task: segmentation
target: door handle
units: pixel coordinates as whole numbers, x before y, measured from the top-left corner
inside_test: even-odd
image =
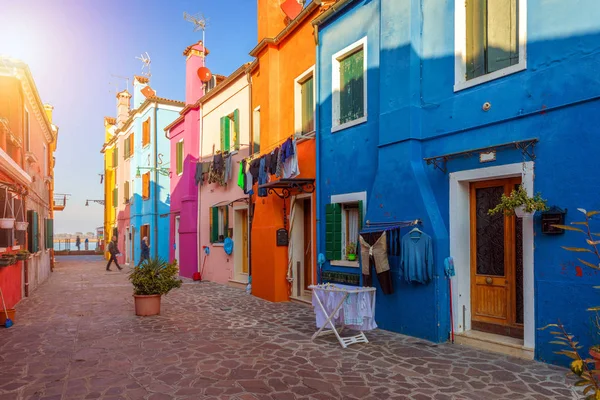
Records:
[[[493,283],[493,279],[490,277],[486,277],[486,284],[491,285]]]

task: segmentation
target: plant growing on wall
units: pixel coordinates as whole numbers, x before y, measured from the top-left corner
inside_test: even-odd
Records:
[[[554,353],[567,356],[572,359],[570,366],[571,372],[580,379],[574,385],[582,388],[587,400],[600,400],[600,344],[593,345],[589,350],[590,358],[581,355],[580,351],[583,347],[575,340],[575,336],[569,333],[563,324],[559,321],[555,324],[551,324],[539,329],[543,330],[551,328],[550,332],[555,338],[549,343],[560,345],[563,349]],[[553,225],[561,229],[580,233],[586,241],[587,247],[570,247],[562,246],[565,250],[576,253],[591,253],[598,263],[594,264],[578,257],[578,261],[584,265],[595,270],[600,270],[600,252],[598,248],[600,234],[591,232],[590,223],[592,217],[600,213],[600,211],[587,211],[583,209],[577,209],[584,214],[586,220],[574,222],[570,225]],[[594,306],[587,309],[596,313],[593,324],[598,335],[600,332],[600,317],[598,313],[600,306]]]
[[[532,214],[538,211],[544,211],[548,209],[547,202],[539,193],[532,197],[528,195],[523,185],[519,185],[518,189],[513,190],[509,196],[502,194],[500,202],[497,206],[489,210],[487,214],[494,215],[502,211],[506,215],[512,215],[517,214],[517,216],[522,216],[522,214]]]

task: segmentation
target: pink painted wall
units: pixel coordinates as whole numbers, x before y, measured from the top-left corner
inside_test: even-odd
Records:
[[[203,44],[199,42],[184,52],[186,56],[186,108],[181,114],[182,119],[168,131],[171,143],[170,154],[171,189],[170,204],[170,243],[169,256],[171,262],[176,256],[175,244],[176,240],[176,218],[180,217],[179,236],[179,254],[180,276],[191,277],[198,269],[197,233],[198,219],[198,188],[195,183],[194,176],[200,148],[200,113],[199,106],[194,105],[204,93],[204,87],[197,74],[197,70],[204,65]],[[177,145],[182,139],[184,144],[184,166],[182,175],[178,175],[176,169],[176,153]]]

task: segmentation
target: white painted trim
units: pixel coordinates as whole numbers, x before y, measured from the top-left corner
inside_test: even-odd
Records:
[[[357,268],[361,266],[360,265],[358,261],[338,260],[332,260],[329,265],[334,266],[353,267]]]
[[[313,119],[316,114],[316,102],[314,101],[316,98],[316,86],[315,65],[313,65],[297,77],[294,81],[294,125],[296,134],[302,134],[302,99],[301,92],[302,84],[306,82],[309,78],[313,77]]]
[[[367,112],[367,64],[368,55],[367,46],[367,38],[366,36],[334,54],[332,57],[332,132],[344,129],[366,121],[368,113]],[[341,124],[340,123],[340,61],[351,54],[362,49],[364,55],[363,62],[363,69],[364,77],[363,81],[364,85],[364,116],[356,120]],[[354,125],[349,124],[356,122]]]
[[[450,214],[450,255],[454,260],[456,276],[452,281],[454,326],[456,333],[471,331],[470,240],[469,182],[515,177],[521,177],[523,185],[529,194],[533,194],[534,174],[534,162],[526,162],[455,172],[450,174],[450,194],[449,198]],[[524,275],[523,279],[524,309],[524,348],[535,349],[534,272],[534,241],[533,218],[524,218],[523,223],[523,265]],[[463,326],[463,305],[465,309],[464,321],[466,326]]]
[[[343,203],[348,203],[353,202],[362,201],[364,210],[362,211],[367,211],[367,191],[359,192],[350,193],[335,195],[331,195],[330,203],[334,204]]]
[[[522,71],[527,69],[527,0],[519,0],[519,20],[518,24],[519,38],[519,63],[515,65],[466,81],[466,9],[464,0],[455,0],[455,80],[454,91],[457,92],[472,87]]]
[[[368,120],[367,119],[366,115],[362,117],[352,121],[336,126],[331,128],[331,133],[333,133],[364,123]]]

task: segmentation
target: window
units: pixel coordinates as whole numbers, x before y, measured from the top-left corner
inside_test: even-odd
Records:
[[[25,119],[24,126],[25,130],[24,134],[25,146],[26,151],[30,151],[30,120],[29,113],[26,109],[25,112]]]
[[[113,206],[115,209],[118,205],[118,189],[116,186],[113,190],[112,195],[112,200]]]
[[[362,226],[363,214],[363,201],[353,201],[346,203],[328,204],[326,207],[326,258],[329,260],[346,260],[346,249],[347,245],[352,243],[359,247],[359,233]]]
[[[145,201],[146,200],[150,197],[150,172],[147,172],[142,175],[142,197]]]
[[[124,159],[128,159],[129,158],[133,155],[134,151],[134,135],[132,132],[124,142],[124,148],[125,146],[124,153]]]
[[[143,122],[142,127],[142,147],[144,147],[150,144],[150,117],[145,121]]]
[[[10,209],[15,210],[15,204],[13,200],[13,196],[3,188],[0,192],[0,212],[4,212],[6,208],[6,217],[10,217]],[[14,246],[14,229],[0,229],[0,248],[8,248]]]
[[[148,243],[150,243],[150,228],[149,224],[144,224],[146,225],[142,225],[140,229],[140,245],[141,247],[141,243],[144,237],[147,237],[148,239]]]
[[[210,80],[210,81],[206,83],[205,90],[206,93],[209,93],[208,92],[216,87],[216,77],[213,75]]]
[[[252,153],[255,154],[260,152],[260,123],[261,125],[260,116],[260,106],[255,108],[253,112],[253,130],[252,149]]]
[[[299,77],[295,80],[295,131],[304,134],[310,133],[315,131],[314,111],[315,111],[314,98],[314,66],[313,66]]]
[[[464,4],[458,1],[456,6],[455,43],[457,55],[455,68],[456,72],[455,91],[466,88],[520,71],[526,68],[526,54],[525,50],[526,32],[526,0],[467,0]]]
[[[124,182],[124,203],[127,204],[129,203],[130,199],[130,188],[129,181],[125,181],[127,182]]]
[[[53,219],[45,219],[45,249],[49,249],[53,248]]]
[[[183,173],[183,169],[184,147],[184,143],[183,139],[176,143],[176,171],[177,175],[181,175]]]
[[[14,206],[16,221],[24,221],[27,215],[25,208],[25,202],[23,198],[19,199],[20,198],[14,198],[13,202]],[[15,229],[14,234],[15,242],[14,240],[14,245],[17,245],[21,247],[21,249],[27,249],[27,243],[26,230],[20,231]]]
[[[39,251],[39,222],[38,213],[32,210],[28,210],[27,215],[29,224],[28,227],[28,248],[31,253],[35,253]]]
[[[229,218],[228,205],[219,206],[211,207],[210,212],[210,243],[224,243],[225,238],[229,236],[229,230],[228,226]]]
[[[333,96],[332,131],[334,132],[366,121],[367,113],[366,94],[367,96],[367,81],[366,70],[367,62],[366,57],[367,41],[366,37],[337,53],[333,57]]]
[[[232,150],[239,150],[240,145],[239,140],[239,111],[237,108],[234,112],[228,115],[221,118],[220,123],[220,149],[224,152],[228,152]]]

